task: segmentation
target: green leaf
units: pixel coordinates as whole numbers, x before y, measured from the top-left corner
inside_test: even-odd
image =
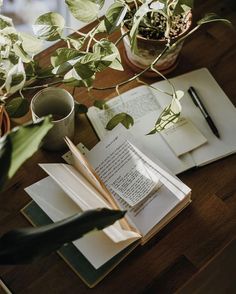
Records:
[[[208,13],[210,14],[207,14],[201,19],[196,23],[199,25],[200,25],[212,22],[219,21],[223,22],[232,26],[231,22],[229,20],[225,19],[222,18],[217,15],[218,14],[212,13]]]
[[[109,108],[105,100],[95,100],[93,105],[98,108],[102,110],[108,109]]]
[[[99,11],[102,7],[104,3],[104,1],[88,0],[67,0],[65,1],[70,11],[75,18],[80,21],[88,23],[96,19],[97,19]]]
[[[27,63],[31,62],[32,60],[31,56],[28,55],[23,48],[21,44],[14,44],[13,47],[13,49],[16,55],[21,58],[22,62]]]
[[[70,42],[71,46],[72,46],[77,50],[78,50],[83,46],[85,38],[83,37],[79,38],[72,36],[70,37],[69,37],[66,39]]]
[[[13,23],[11,18],[1,15],[0,16],[0,29],[2,30],[7,27],[13,27]]]
[[[121,64],[121,59],[119,51],[115,44],[105,39],[101,39],[99,43],[96,43],[93,47],[93,51],[98,57],[99,55],[99,63],[96,64],[97,70],[95,71],[100,71],[109,66],[110,67],[114,69],[120,70],[124,70]]]
[[[131,50],[134,52],[138,51],[137,50],[137,36],[139,25],[141,21],[146,14],[151,11],[151,7],[150,9],[149,4],[150,1],[148,1],[141,5],[140,7],[136,12],[134,16],[133,26],[132,27],[130,31],[130,36]]]
[[[37,151],[41,142],[43,138],[52,127],[51,118],[47,117],[43,119],[34,124],[28,124],[14,129],[6,136],[9,136],[12,144],[12,148],[11,163],[10,168],[8,173],[8,177],[11,178],[22,164]]]
[[[133,127],[134,121],[133,119],[129,114],[125,113],[121,113],[117,114],[107,123],[106,128],[107,130],[111,130],[115,127],[120,123],[122,123],[128,130],[132,125]]]
[[[159,132],[167,128],[177,122],[179,118],[181,111],[181,105],[178,99],[173,98],[171,102],[162,112],[156,122],[155,125],[154,129],[151,130],[147,135],[153,134],[157,132]]]
[[[127,5],[123,5],[125,4],[118,2],[116,2],[110,6],[107,11],[105,15],[104,23],[106,28],[106,30],[109,34],[116,30],[119,26],[123,20],[127,12]]]
[[[27,99],[20,97],[16,97],[18,98],[14,98],[5,105],[5,107],[8,113],[11,118],[18,118],[24,116],[29,110],[29,102]]]
[[[42,15],[37,18],[35,24],[33,25],[33,29],[34,33],[38,38],[49,41],[52,41],[60,39],[64,28],[65,22],[64,18],[59,14],[54,12],[49,12]]]
[[[73,65],[76,63],[80,56],[83,56],[80,52],[75,49],[71,48],[60,48],[56,50],[56,52],[52,54],[51,59],[51,64],[52,64],[54,68],[52,72],[55,74],[61,74],[67,72],[72,69]]]
[[[26,80],[26,76],[23,64],[21,60],[19,59],[18,63],[12,67],[9,71],[7,75],[5,86],[7,93],[13,94],[14,93],[23,88],[24,85]]]
[[[1,191],[4,185],[4,184],[8,177],[8,171],[10,167],[11,161],[12,144],[9,136],[6,135],[0,138],[0,191]]]
[[[32,35],[22,32],[19,33],[19,34],[22,40],[22,46],[25,52],[29,53],[30,54],[36,54],[40,52],[43,48],[43,42],[44,41],[40,40]]]
[[[76,101],[75,102],[75,113],[78,114],[82,114],[87,113],[88,109],[88,108],[87,106]]]
[[[55,53],[52,54],[51,59],[51,65],[52,63],[53,67],[57,67],[57,66],[62,64],[69,60],[74,59],[76,57],[77,57],[81,56],[81,52],[80,54],[76,49],[70,48],[60,48],[56,50]]]
[[[77,80],[82,80],[90,78],[94,75],[94,71],[90,69],[90,65],[88,64],[77,63],[64,77],[65,80],[73,78]]]
[[[174,15],[178,15],[184,13],[186,13],[192,9],[193,9],[193,2],[195,1],[191,0],[178,0],[174,8],[174,12],[173,13]]]

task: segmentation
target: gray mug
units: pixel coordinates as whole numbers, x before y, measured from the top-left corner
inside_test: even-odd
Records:
[[[61,88],[50,87],[44,89],[40,91],[32,98],[30,107],[33,121],[37,121],[41,117],[51,114],[53,122],[53,127],[44,138],[42,147],[48,150],[57,151],[64,149],[66,145],[64,138],[66,136],[73,140],[74,134],[74,125],[75,121],[74,106],[74,100],[71,94],[67,91]]]

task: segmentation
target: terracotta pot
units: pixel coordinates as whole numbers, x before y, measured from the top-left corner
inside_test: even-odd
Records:
[[[10,131],[10,121],[7,111],[6,112],[5,108],[3,108],[3,115],[2,119],[1,128],[0,137],[4,135],[5,134]]]
[[[166,45],[166,40],[162,39],[162,40],[147,39],[138,34],[137,39],[137,44],[138,52],[136,53],[132,52],[130,44],[129,36],[128,35],[123,38],[125,50],[125,58],[129,66],[136,72],[140,72],[152,63],[155,59],[164,49]],[[169,72],[173,70],[177,65],[178,57],[184,42],[181,42],[173,49],[167,51],[156,64],[155,68],[164,74]],[[174,38],[172,43],[187,34],[190,29],[192,21],[192,13],[188,13],[186,20],[186,27],[184,31],[175,38]],[[121,29],[123,35],[125,33],[129,30],[124,26]],[[157,76],[153,71],[149,71],[146,75],[153,76]]]

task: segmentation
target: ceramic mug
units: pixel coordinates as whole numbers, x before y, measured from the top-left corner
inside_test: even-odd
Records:
[[[75,121],[74,108],[74,100],[71,94],[67,91],[62,88],[50,87],[44,89],[40,91],[32,98],[30,107],[33,121],[37,121],[41,117],[51,114],[53,122],[53,127],[47,134],[44,138],[43,141],[42,147],[48,150],[57,151],[64,149],[66,145],[64,138],[66,136],[73,140],[74,134],[74,125]]]

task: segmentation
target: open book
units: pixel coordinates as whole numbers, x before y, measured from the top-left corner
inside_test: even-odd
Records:
[[[50,176],[24,189],[49,217],[52,221],[56,221],[76,212],[100,207],[117,208],[127,211],[126,218],[101,231],[89,234],[73,243],[88,262],[95,272],[115,258],[115,262],[92,284],[97,282],[127,254],[139,243],[143,244],[146,242],[190,203],[190,189],[176,177],[168,172],[160,161],[151,155],[147,155],[140,145],[132,137],[129,131],[120,126],[116,128],[90,151],[84,157],[68,138],[67,143],[72,153],[73,159],[73,165],[63,164],[39,164]],[[86,273],[82,272],[83,278],[86,282]],[[116,258],[120,253],[122,258]]]
[[[95,107],[90,107],[87,115],[99,138],[101,139],[109,132],[105,128],[108,121],[116,114],[121,112],[125,112],[131,115],[134,119],[134,126],[130,130],[134,137],[156,156],[175,174],[179,173],[196,166],[204,165],[236,152],[236,139],[234,127],[236,124],[236,110],[234,106],[206,68],[202,68],[171,79],[170,80],[177,90],[182,90],[186,93],[181,100],[182,108],[182,116],[195,126],[194,131],[189,131],[191,128],[186,128],[186,124],[179,124],[176,128],[172,128],[168,135],[170,139],[168,143],[166,139],[166,134],[160,133],[152,135],[145,135],[152,130],[157,119],[163,108],[167,106],[170,102],[171,97],[152,88],[147,86],[140,86],[130,90],[112,99],[107,102],[109,110],[100,110]],[[187,91],[191,85],[194,87],[200,95],[202,101],[216,125],[220,134],[220,139],[213,134],[202,114],[199,108],[195,106]],[[196,138],[196,127],[207,141],[204,144],[204,138],[199,138],[199,134],[197,135],[200,141],[199,147],[191,151],[179,156],[172,150],[181,147],[191,150],[190,146]],[[170,92],[170,85],[165,81],[161,81],[150,85],[166,92]]]

